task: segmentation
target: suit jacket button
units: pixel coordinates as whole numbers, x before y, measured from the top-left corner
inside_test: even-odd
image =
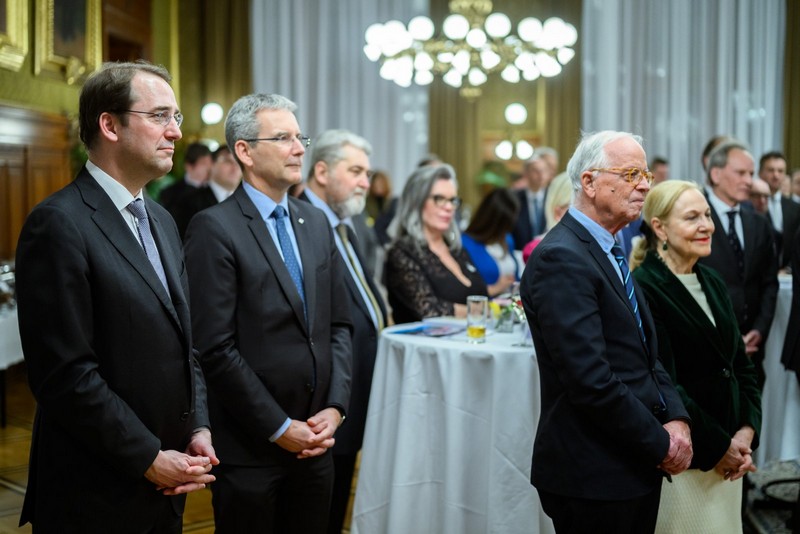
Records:
[[[730,378],[731,374],[730,370],[726,368],[725,367],[722,371],[722,376],[725,378]]]
[[[184,422],[188,420],[190,414],[188,413],[190,412],[183,412],[180,417],[180,420]]]
[[[305,388],[308,393],[312,393],[314,392],[314,388],[311,383],[307,383],[306,385],[305,383]]]

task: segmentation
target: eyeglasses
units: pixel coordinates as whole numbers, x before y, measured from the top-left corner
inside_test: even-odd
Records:
[[[250,143],[262,141],[266,141],[278,143],[284,146],[288,146],[292,145],[294,141],[298,141],[303,147],[309,147],[311,143],[310,137],[300,134],[293,136],[287,134],[269,138],[264,138],[242,139],[246,142]]]
[[[589,170],[589,172],[601,172],[618,175],[624,177],[628,183],[635,187],[644,179],[647,181],[648,185],[652,184],[654,177],[652,173],[643,169],[635,168],[624,169],[616,168],[594,168]]]
[[[437,207],[443,207],[448,204],[452,205],[453,209],[458,209],[461,204],[461,199],[458,197],[447,197],[440,195],[432,195],[428,198],[431,198]]]
[[[178,127],[180,127],[184,119],[182,113],[178,112],[173,114],[168,111],[152,112],[133,110],[119,110],[115,113],[135,113],[149,116],[152,121],[164,127],[168,126],[173,117]]]

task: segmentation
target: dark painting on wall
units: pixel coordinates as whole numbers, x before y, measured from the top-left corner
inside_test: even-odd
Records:
[[[54,26],[53,43],[53,51],[57,56],[66,57],[86,58],[86,0],[59,0],[54,3],[53,22]]]

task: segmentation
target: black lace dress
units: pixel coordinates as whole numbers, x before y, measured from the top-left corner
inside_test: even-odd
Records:
[[[420,251],[409,236],[404,236],[393,244],[386,256],[385,277],[389,303],[392,309],[393,317],[396,324],[418,321],[422,318],[453,315],[454,311],[454,303],[466,304],[467,295],[487,295],[487,286],[463,249],[453,254],[463,273],[471,282],[471,286],[465,286],[440,260],[429,248],[425,247]]]

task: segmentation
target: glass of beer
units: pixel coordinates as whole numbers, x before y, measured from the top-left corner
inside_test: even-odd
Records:
[[[476,295],[467,296],[467,340],[471,343],[485,343],[486,331],[488,319],[488,297]]]

